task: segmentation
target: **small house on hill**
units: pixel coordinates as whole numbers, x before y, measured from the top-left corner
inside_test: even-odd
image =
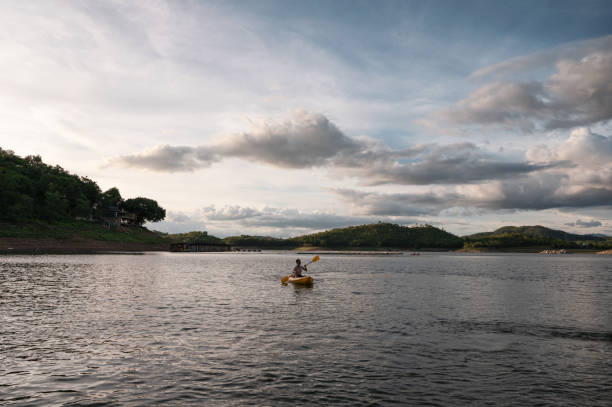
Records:
[[[170,244],[170,251],[173,252],[224,252],[231,251],[231,246],[223,243],[199,242],[192,242],[188,243],[174,243]]]
[[[103,218],[104,223],[110,227],[111,226],[115,227],[122,225],[137,225],[137,218],[135,214],[126,211],[116,206],[109,206],[105,216]]]

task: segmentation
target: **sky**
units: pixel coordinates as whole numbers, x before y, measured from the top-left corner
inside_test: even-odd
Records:
[[[263,1],[3,1],[0,9],[0,146],[21,156],[40,155],[45,162],[95,180],[103,190],[117,186],[125,199],[142,196],[154,199],[168,212],[165,220],[147,227],[170,233],[203,230],[220,237],[238,234],[293,236],[334,228],[382,221],[408,225],[430,224],[458,235],[494,230],[502,226],[539,225],[576,233],[612,235],[612,5],[607,1]]]

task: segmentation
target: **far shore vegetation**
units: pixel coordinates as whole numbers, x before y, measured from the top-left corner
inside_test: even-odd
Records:
[[[177,234],[168,234],[149,230],[143,226],[147,222],[164,220],[166,212],[155,200],[142,197],[124,199],[116,187],[102,192],[95,181],[68,172],[61,167],[44,164],[39,156],[18,157],[12,151],[0,149],[0,240],[9,245],[11,239],[55,239],[65,241],[98,241],[152,245],[159,249],[160,245],[180,242],[185,243],[224,244],[237,248],[288,250],[307,248],[319,250],[428,250],[497,251],[530,252],[551,249],[568,249],[574,252],[592,252],[612,249],[612,237],[592,235],[578,235],[539,226],[503,227],[494,231],[460,237],[430,225],[404,226],[388,223],[379,223],[334,229],[322,232],[287,238],[243,235],[219,238],[202,231]]]

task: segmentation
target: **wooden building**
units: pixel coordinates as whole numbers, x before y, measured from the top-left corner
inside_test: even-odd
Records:
[[[132,225],[137,225],[137,217],[134,213],[128,212],[116,206],[109,206],[103,219],[104,223],[108,226]]]

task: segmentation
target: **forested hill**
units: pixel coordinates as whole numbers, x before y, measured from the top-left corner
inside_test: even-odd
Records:
[[[539,225],[534,226],[522,226],[518,227],[512,226],[508,226],[502,227],[492,232],[484,232],[466,236],[466,238],[475,239],[490,237],[497,237],[511,235],[521,235],[539,239],[556,239],[568,241],[582,241],[586,240],[601,241],[605,240],[605,238],[601,236],[572,234],[559,230],[550,229]]]
[[[0,222],[17,223],[33,221],[56,222],[78,220],[99,221],[108,216],[110,210],[128,212],[133,216],[132,220],[134,224],[141,225],[146,221],[157,221],[165,218],[165,210],[157,205],[156,201],[142,197],[124,200],[116,187],[102,192],[96,182],[90,179],[69,173],[59,166],[46,165],[39,156],[20,157],[9,151],[0,148]]]
[[[360,248],[367,249],[385,248],[412,249],[432,248],[441,249],[457,249],[463,247],[463,240],[455,235],[429,225],[408,227],[387,223],[379,223],[335,229],[323,232],[286,239],[278,239],[266,237],[244,236],[226,237],[225,242],[234,246],[267,248],[290,249],[305,246],[311,246],[335,249]]]
[[[463,237],[467,247],[478,248],[497,248],[518,247],[541,246],[564,248],[576,248],[580,247],[599,248],[607,248],[612,246],[612,241],[610,238],[592,235],[583,235],[573,234],[536,225],[537,226],[519,226],[521,227],[508,226],[500,228],[492,232],[479,233]]]

